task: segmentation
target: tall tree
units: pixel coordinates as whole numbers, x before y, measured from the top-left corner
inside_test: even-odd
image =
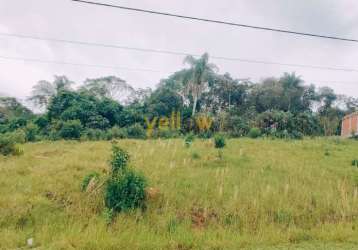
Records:
[[[337,95],[334,92],[334,90],[328,87],[320,87],[318,91],[318,95],[320,102],[321,107],[319,108],[319,112],[322,113],[323,113],[331,108],[337,99]]]
[[[207,111],[214,113],[218,113],[222,110],[228,110],[230,111],[232,107],[236,109],[242,108],[241,109],[245,108],[244,103],[247,98],[246,98],[248,87],[248,79],[233,79],[228,72],[223,75],[215,74],[212,81],[209,82],[209,91],[203,94],[201,104],[205,107]]]
[[[20,117],[28,118],[32,117],[33,114],[31,110],[30,110],[21,103],[15,98],[11,97],[0,97],[0,120],[3,120],[11,118]]]
[[[118,101],[123,103],[127,102],[130,97],[134,95],[135,91],[133,87],[128,84],[122,79],[118,77],[114,76],[108,76],[106,77],[97,78],[91,79],[87,79],[84,83],[80,88],[80,92],[86,92],[100,99],[107,98]]]
[[[279,80],[282,86],[283,94],[281,98],[282,98],[285,103],[286,101],[287,110],[293,112],[303,111],[302,108],[302,97],[304,93],[304,88],[302,85],[303,82],[301,78],[294,73],[288,74],[290,73],[284,73],[284,74]]]
[[[209,63],[209,55],[206,53],[198,59],[192,56],[187,56],[184,61],[184,63],[189,65],[189,69],[184,70],[182,75],[180,79],[183,85],[183,93],[188,96],[192,97],[192,116],[195,116],[198,101],[202,94],[206,89],[209,81],[211,77],[215,74],[215,70],[217,69],[216,65]]]
[[[70,90],[72,85],[74,84],[74,82],[69,80],[66,76],[58,76],[54,75],[55,79],[52,83],[44,80],[39,81],[32,89],[31,96],[27,99],[32,102],[37,106],[42,107],[47,107],[49,103],[51,97],[55,96],[59,91],[64,90]]]

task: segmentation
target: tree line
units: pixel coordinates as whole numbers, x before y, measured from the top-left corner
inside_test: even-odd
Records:
[[[209,137],[218,131],[233,137],[248,136],[254,137],[265,136],[284,138],[301,138],[305,136],[328,136],[340,134],[340,122],[343,116],[356,110],[358,103],[356,98],[336,94],[331,88],[325,87],[317,88],[313,85],[306,85],[302,79],[294,73],[285,73],[280,77],[271,77],[255,83],[244,79],[236,79],[228,73],[220,74],[217,66],[209,62],[209,54],[205,54],[199,58],[189,56],[184,59],[186,67],[161,80],[154,89],[135,89],[119,77],[111,76],[87,80],[75,90],[74,83],[65,76],[55,76],[54,81],[39,81],[33,88],[29,101],[45,111],[41,114],[34,114],[14,98],[8,97],[0,97],[0,134],[14,133],[28,141],[47,139],[74,139],[83,138],[91,140],[121,138],[146,138],[146,120],[156,117],[170,117],[173,111],[180,113],[183,122],[179,130],[169,130],[154,131],[154,137],[176,137],[191,132],[195,133],[202,137]],[[214,122],[209,130],[203,131],[194,125],[194,118],[202,115],[209,116]]]

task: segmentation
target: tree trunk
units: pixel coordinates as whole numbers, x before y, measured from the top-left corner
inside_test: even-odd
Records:
[[[193,103],[192,116],[193,118],[195,115],[197,103],[198,98],[196,94],[194,97]]]

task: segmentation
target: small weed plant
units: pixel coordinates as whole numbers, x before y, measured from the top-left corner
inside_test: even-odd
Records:
[[[81,189],[83,192],[87,190],[88,186],[92,180],[97,181],[99,180],[99,174],[97,172],[93,172],[88,174],[83,178],[83,180],[81,184]]]
[[[217,134],[216,136],[215,134],[214,141],[215,148],[219,149],[218,150],[218,155],[219,159],[222,159],[223,158],[223,154],[222,149],[226,146],[226,142],[225,137],[221,134]]]
[[[358,169],[358,159],[353,159],[351,163],[351,165],[357,167]]]
[[[188,134],[185,138],[184,142],[186,147],[189,148],[192,144],[194,142],[195,138],[194,134],[190,133],[191,134]]]

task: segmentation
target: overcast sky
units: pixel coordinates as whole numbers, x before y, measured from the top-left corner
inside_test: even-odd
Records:
[[[212,55],[258,60],[337,67],[344,67],[358,69],[358,43],[304,37],[180,19],[133,12],[111,8],[81,4],[66,0],[0,0],[0,32],[56,38],[127,46],[188,52],[196,54],[207,52]],[[23,99],[30,94],[32,86],[40,80],[52,80],[54,75],[65,75],[79,84],[87,78],[115,75],[124,79],[134,87],[153,87],[170,73],[183,67],[183,57],[130,51],[110,48],[92,47],[14,38],[0,35],[0,56],[29,58],[87,64],[93,64],[133,68],[152,69],[160,72],[152,72],[45,64],[0,59],[0,92]],[[103,2],[213,19],[224,20],[252,25],[263,26],[358,39],[358,0],[266,0],[222,0],[218,1],[198,0],[131,0],[100,0]],[[221,73],[229,72],[235,78],[250,78],[254,81],[271,76],[279,76],[286,72],[297,72],[307,83],[314,83],[318,86],[328,85],[339,93],[358,97],[358,72],[339,72],[282,66],[253,64],[218,60],[212,60],[220,69]]]

